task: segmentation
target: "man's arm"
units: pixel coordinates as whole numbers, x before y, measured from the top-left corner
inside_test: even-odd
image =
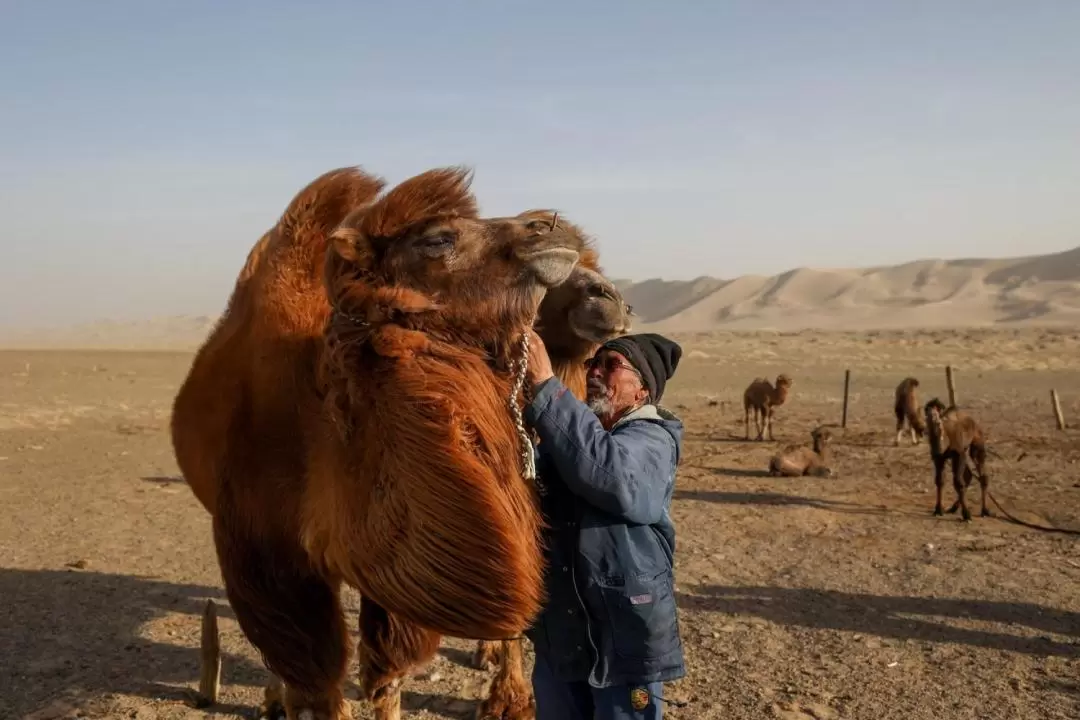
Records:
[[[675,447],[674,441],[664,429],[651,422],[631,423],[611,434],[604,429],[596,415],[556,378],[550,378],[536,388],[533,401],[525,410],[526,420],[534,427],[541,440],[540,450],[553,460],[561,478],[570,490],[598,508],[632,523],[647,524],[658,522],[664,513],[664,497],[672,482]]]

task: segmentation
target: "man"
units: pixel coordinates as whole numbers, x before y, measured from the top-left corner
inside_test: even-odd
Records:
[[[658,720],[662,716],[663,683],[686,675],[673,586],[674,527],[668,514],[684,429],[678,418],[657,406],[681,356],[681,346],[656,334],[634,334],[613,339],[600,347],[588,364],[587,404],[580,402],[554,375],[541,338],[532,333],[529,369],[534,398],[524,415],[538,435],[537,473],[545,491],[541,501],[547,524],[547,605],[527,633],[537,652],[533,678],[537,720]]]

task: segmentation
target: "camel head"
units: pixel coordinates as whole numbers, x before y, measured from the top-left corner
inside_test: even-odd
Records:
[[[558,228],[571,236],[574,247],[580,254],[579,263],[564,282],[549,291],[540,306],[537,329],[550,351],[558,355],[591,354],[595,346],[630,330],[632,310],[612,283],[602,275],[597,254],[588,235],[579,227],[553,210],[534,209],[517,214],[518,219]]]
[[[580,257],[580,240],[573,233],[543,219],[523,217],[479,218],[476,200],[470,190],[471,172],[461,168],[433,169],[405,181],[377,199],[353,210],[332,234],[324,278],[335,314],[358,326],[374,328],[390,326],[452,338],[457,345],[501,349],[531,323],[546,292],[568,279]]]
[[[786,374],[782,373],[777,376],[776,383],[776,388],[778,389],[782,388],[786,390],[790,388],[793,384],[793,380]]]
[[[812,444],[813,450],[819,454],[821,454],[824,448],[831,442],[832,434],[829,428],[825,426],[820,426],[811,431]]]
[[[924,410],[927,428],[927,434],[931,440],[932,446],[940,446],[943,440],[944,429],[943,426],[943,415],[946,409],[945,405],[936,397],[925,403]]]
[[[566,281],[549,291],[540,306],[537,329],[550,351],[555,352],[585,345],[591,348],[612,338],[628,333],[632,324],[629,307],[613,284],[601,274],[579,265],[572,272]]]

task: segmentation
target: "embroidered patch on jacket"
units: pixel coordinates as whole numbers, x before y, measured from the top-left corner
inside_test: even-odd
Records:
[[[640,711],[644,709],[649,705],[650,699],[647,689],[643,687],[636,687],[630,690],[630,699],[632,708],[636,711]]]
[[[642,594],[638,595],[630,596],[629,600],[632,605],[637,605],[646,604],[652,602],[652,594]]]

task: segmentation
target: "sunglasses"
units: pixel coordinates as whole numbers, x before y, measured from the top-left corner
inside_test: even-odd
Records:
[[[602,357],[594,357],[589,359],[584,362],[585,370],[589,371],[598,366],[607,374],[610,374],[620,367],[640,376],[640,374],[634,367],[610,355]]]

